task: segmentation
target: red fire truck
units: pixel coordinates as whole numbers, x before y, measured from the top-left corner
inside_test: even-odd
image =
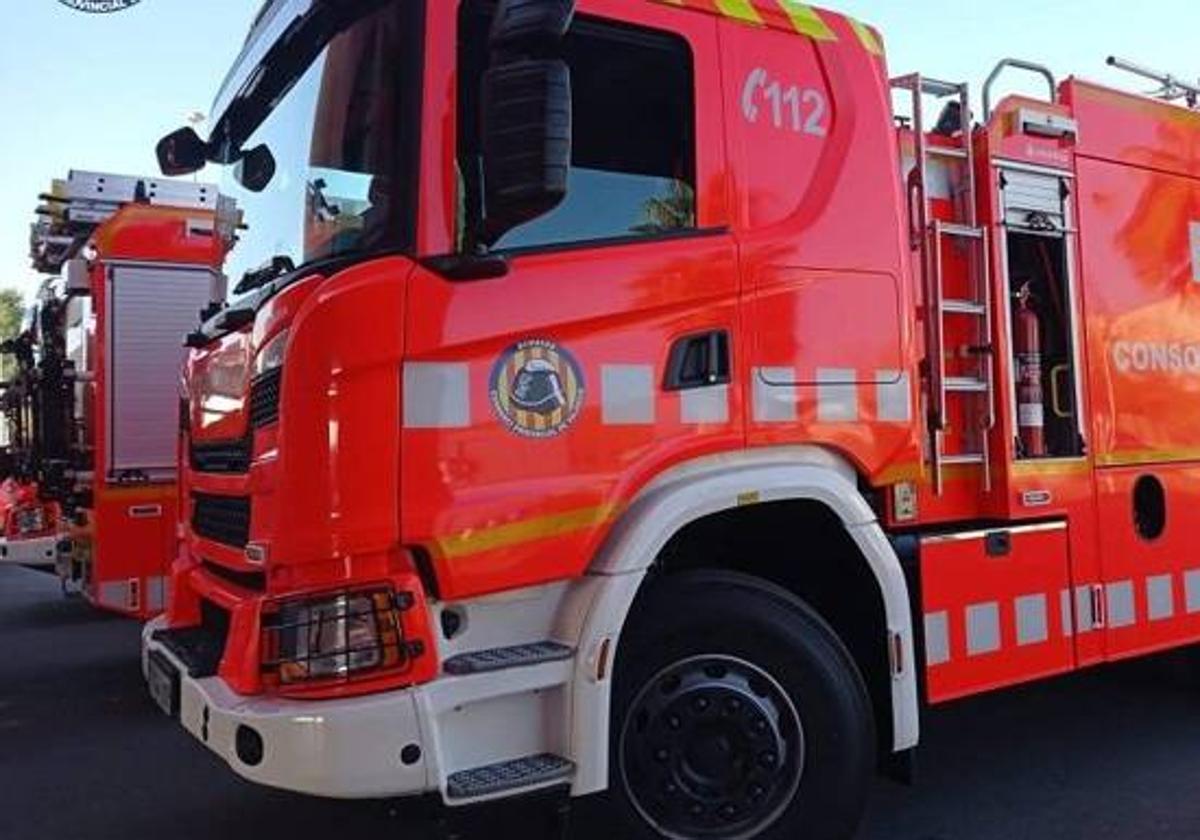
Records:
[[[0,395],[4,445],[0,455],[0,562],[53,567],[59,559],[61,508],[55,501],[42,498],[35,480],[37,459],[36,431],[41,414],[38,401],[40,376],[36,355],[38,324],[35,308],[19,335],[0,343],[0,362],[6,375]]]
[[[168,613],[145,628],[143,665],[152,695],[237,773],[263,784],[338,798],[434,793],[455,806],[565,786],[575,797],[605,791],[622,837],[843,837],[853,832],[875,769],[903,772],[917,744],[921,707],[1200,640],[1200,572],[1186,515],[1200,472],[1200,439],[1188,412],[1200,390],[1200,113],[1008,61],[1046,77],[1045,96],[993,98],[994,77],[976,114],[965,84],[888,75],[881,34],[859,21],[788,0],[532,0],[344,3],[280,0],[266,4],[216,101],[208,139],[184,128],[159,143],[163,170],[178,174],[217,161],[250,222],[230,269],[238,294],[195,335],[186,368],[182,537]],[[892,96],[914,102],[898,121]]]
[[[165,606],[167,577],[175,546],[179,374],[184,340],[206,308],[226,295],[220,267],[238,224],[234,203],[221,198],[213,185],[73,170],[41,197],[30,243],[33,266],[51,277],[39,302],[32,470],[42,497],[61,505],[68,515],[62,531],[71,549],[58,558],[65,584],[78,588],[97,606],[145,619],[159,614]]]

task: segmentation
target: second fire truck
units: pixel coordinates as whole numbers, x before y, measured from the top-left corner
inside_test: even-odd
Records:
[[[145,676],[160,705],[239,774],[263,784],[332,797],[436,794],[455,807],[552,788],[606,796],[621,837],[845,837],[854,831],[876,767],[902,772],[918,743],[921,707],[1200,640],[1200,567],[1191,548],[1200,457],[1200,113],[1010,61],[998,68],[1044,76],[1044,96],[995,98],[992,79],[976,115],[966,86],[912,75],[889,80],[880,33],[859,21],[789,0],[398,0],[364,3],[269,1],[216,100],[209,137],[182,129],[159,145],[164,171],[181,174],[216,161],[251,222],[230,266],[238,294],[192,338],[185,376],[183,505],[169,611],[144,632]],[[898,127],[892,93],[913,102]]]
[[[31,258],[35,270],[50,275],[37,304],[36,389],[32,470],[41,496],[67,513],[62,535],[68,549],[58,555],[59,569],[66,585],[78,588],[95,606],[146,619],[164,610],[168,573],[176,542],[177,465],[176,456],[180,394],[179,375],[184,340],[204,311],[225,295],[221,266],[239,223],[234,204],[207,184],[74,170],[42,194],[31,236]]]

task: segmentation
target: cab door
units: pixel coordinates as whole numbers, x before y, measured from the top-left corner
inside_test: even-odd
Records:
[[[508,231],[490,249],[508,265],[494,276],[468,281],[451,279],[437,270],[445,261],[427,258],[410,281],[403,383],[402,526],[405,542],[428,548],[444,595],[452,597],[577,575],[586,568],[608,528],[642,485],[675,462],[743,445],[742,405],[732,380],[738,289],[734,243],[728,230],[715,19],[680,8],[603,0],[584,0],[562,48],[572,74],[573,146],[568,195],[556,208]],[[431,258],[455,251],[479,194],[478,88],[486,64],[490,3],[464,2],[452,19],[432,19],[433,40],[456,51],[431,49],[425,126],[453,127],[454,144],[427,137],[421,237]],[[441,111],[444,90],[457,91],[453,111]]]

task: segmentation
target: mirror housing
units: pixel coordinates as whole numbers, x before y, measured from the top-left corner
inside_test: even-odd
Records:
[[[485,244],[492,245],[507,231],[556,207],[566,195],[572,148],[572,108],[570,71],[564,60],[547,59],[515,61],[491,68],[484,75],[482,97],[482,145],[485,180],[484,196],[486,209],[482,237]]]
[[[494,16],[489,37],[489,45],[494,51],[518,51],[557,46],[568,31],[575,12],[575,0],[501,0]]]
[[[208,161],[208,144],[190,127],[183,127],[162,138],[156,146],[156,154],[160,170],[164,176],[178,176],[191,174],[203,168]]]
[[[265,189],[274,177],[276,170],[276,162],[269,148],[265,144],[261,144],[241,154],[234,167],[234,176],[238,183],[248,190],[257,193]]]

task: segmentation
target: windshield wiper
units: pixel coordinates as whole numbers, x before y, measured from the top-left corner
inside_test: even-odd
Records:
[[[257,268],[249,270],[245,273],[233,290],[234,295],[243,294],[261,287],[281,276],[295,271],[296,267],[290,256],[278,255],[273,257],[267,262]]]

